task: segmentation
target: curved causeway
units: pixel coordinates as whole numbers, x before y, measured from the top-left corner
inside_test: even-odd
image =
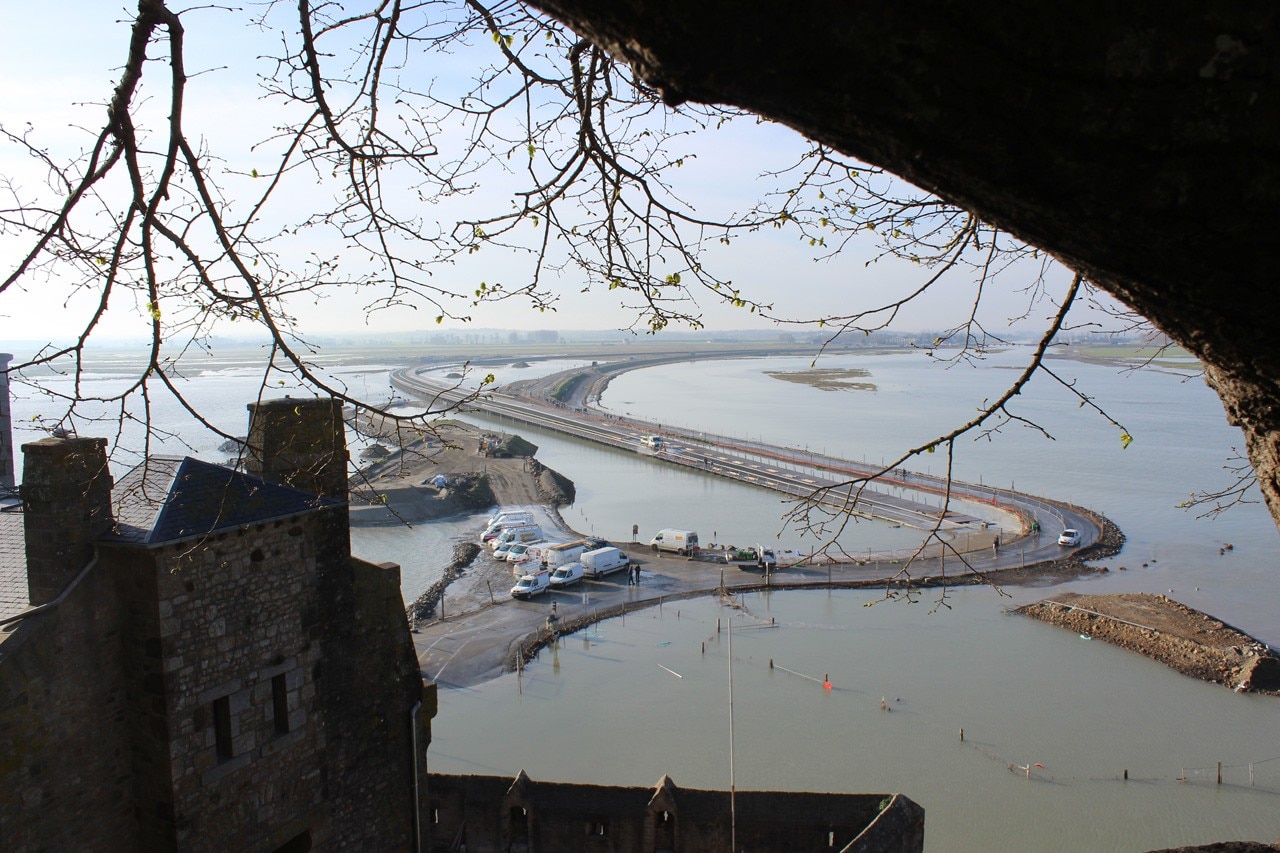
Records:
[[[549,592],[544,601],[521,602],[491,595],[452,595],[446,616],[414,628],[420,666],[429,677],[445,686],[474,684],[511,669],[557,635],[578,630],[598,620],[672,599],[764,587],[919,587],[987,582],[991,573],[1089,572],[1083,561],[1117,553],[1124,537],[1106,518],[1082,508],[1036,496],[897,469],[886,474],[877,466],[776,446],[666,428],[648,421],[602,414],[585,404],[608,381],[600,368],[572,371],[524,384],[522,395],[488,392],[473,400],[469,393],[421,375],[439,365],[396,370],[391,381],[402,392],[425,399],[454,402],[487,415],[566,434],[716,476],[727,477],[867,517],[887,520],[931,532],[927,546],[886,559],[840,562],[820,554],[767,576],[742,572],[710,559],[663,558],[631,543],[615,543],[643,565],[645,583],[635,587],[613,579],[589,581],[572,590]],[[571,405],[549,399],[547,390],[568,384],[578,390]],[[1080,546],[1069,550],[1057,545],[1058,533],[1066,527],[1080,531]],[[883,481],[917,497],[898,497],[866,488],[869,481]],[[978,514],[1001,517],[998,529],[981,519]],[[642,439],[661,436],[658,448]],[[611,372],[642,366],[629,362]]]

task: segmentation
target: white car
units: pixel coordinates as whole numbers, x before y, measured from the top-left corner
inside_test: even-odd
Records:
[[[1080,545],[1081,536],[1078,530],[1068,528],[1063,530],[1058,539],[1058,544],[1061,546],[1072,547]]]

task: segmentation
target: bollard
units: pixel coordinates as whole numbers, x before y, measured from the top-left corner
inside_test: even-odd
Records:
[[[771,671],[774,667],[774,661],[771,657],[769,660],[769,668]]]
[[[1222,785],[1222,762],[1218,760],[1217,765],[1217,773],[1216,780],[1218,785]]]
[[[959,731],[959,737],[961,742],[964,742],[965,738],[965,732],[962,726]]]
[[[1127,781],[1128,779],[1128,771],[1126,767],[1123,771],[1123,780]]]
[[[488,588],[489,594],[491,600],[491,604],[496,604],[490,580],[485,582]]]

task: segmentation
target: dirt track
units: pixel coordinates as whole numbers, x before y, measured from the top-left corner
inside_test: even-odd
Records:
[[[449,488],[437,489],[431,482],[440,474],[447,478],[483,474],[498,505],[560,505],[572,501],[572,483],[545,468],[532,457],[501,458],[484,455],[477,450],[483,430],[461,422],[438,423],[433,433],[405,432],[391,424],[373,424],[366,428],[382,437],[383,443],[393,451],[391,457],[362,466],[362,481],[352,481],[353,524],[375,524],[431,521],[477,508],[466,497]]]
[[[1187,675],[1238,689],[1280,694],[1280,659],[1258,641],[1210,616],[1164,596],[1141,593],[1094,595],[1064,593],[1018,609],[1019,612],[1068,629],[1094,639],[1098,639],[1147,655]]]

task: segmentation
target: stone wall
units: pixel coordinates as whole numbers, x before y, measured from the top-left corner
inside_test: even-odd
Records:
[[[99,564],[58,607],[0,629],[0,733],[0,846],[8,853],[49,850],[128,851],[139,849],[134,840],[134,802],[130,775],[131,749],[127,730],[118,723],[127,717],[129,702],[124,682],[118,638],[122,623],[121,612],[115,603],[107,574]]]
[[[373,565],[353,558],[355,631],[341,653],[351,680],[333,702],[325,705],[327,731],[341,733],[332,738],[341,758],[335,764],[342,769],[333,782],[336,843],[339,849],[397,849],[413,840],[407,834],[414,825],[414,769],[418,768],[419,815],[426,811],[426,752],[429,741],[429,720],[420,707],[417,717],[410,717],[415,704],[424,700],[423,684],[410,634],[400,589],[400,568],[394,564]],[[403,831],[398,839],[390,831],[396,827]]]
[[[884,853],[919,853],[923,848],[924,809],[901,795],[800,793],[748,791],[735,794],[736,830],[731,837],[729,792],[681,789],[665,777],[654,789],[536,782],[521,773],[514,780],[489,776],[432,775],[431,815],[434,849],[445,850],[456,838],[464,838],[467,851],[505,851],[518,848],[534,853],[563,850],[644,853],[730,849],[732,839],[738,849],[781,851],[839,850]]]
[[[145,674],[135,688],[142,703],[133,716],[134,727],[155,733],[146,748],[164,750],[166,778],[158,778],[149,798],[140,797],[144,846],[153,841],[185,850],[271,850],[305,831],[319,844],[329,833],[322,781],[325,743],[322,721],[315,711],[314,675],[320,656],[315,558],[316,518],[310,515],[263,524],[155,549],[153,567],[128,554],[117,574],[131,578],[138,594],[128,596],[137,613],[130,623],[130,659],[143,662]],[[144,594],[149,575],[156,587],[152,598]],[[140,779],[153,778],[154,769],[139,768]]]
[[[0,353],[0,494],[16,485],[15,470],[15,463],[11,417],[11,406],[7,368],[12,358],[12,354]]]

